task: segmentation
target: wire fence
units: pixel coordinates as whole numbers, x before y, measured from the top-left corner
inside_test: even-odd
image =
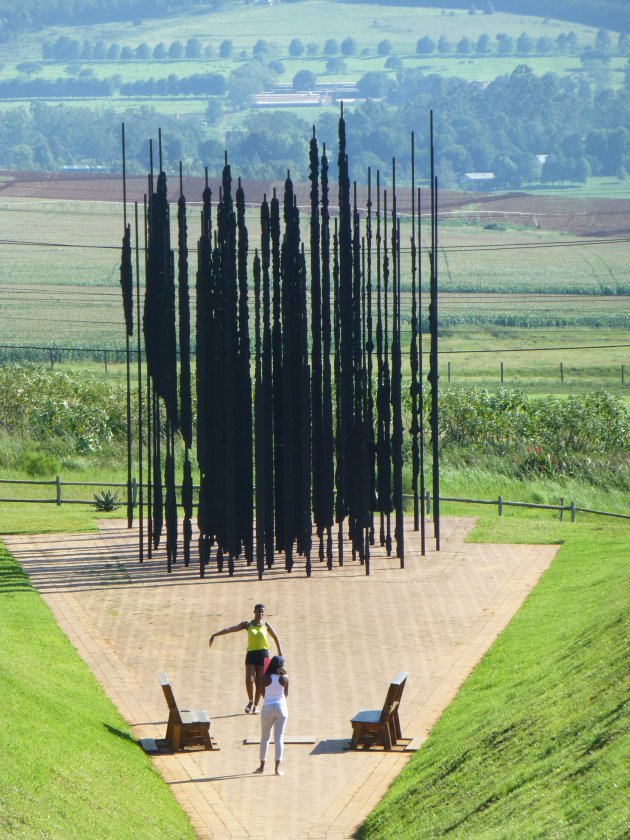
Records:
[[[99,506],[95,498],[89,499],[71,497],[63,494],[63,488],[73,488],[84,487],[127,491],[127,483],[105,482],[85,482],[63,481],[59,475],[51,480],[34,480],[0,479],[0,485],[31,486],[51,487],[54,492],[47,498],[32,498],[0,497],[0,503],[54,504],[58,506],[63,504],[88,505],[94,507]],[[511,507],[554,511],[558,513],[559,519],[563,520],[565,512],[569,514],[571,522],[576,522],[578,513],[590,514],[630,520],[630,514],[625,514],[596,510],[579,506],[572,499],[567,505],[562,497],[556,505],[505,500],[500,494],[496,499],[481,499],[439,496],[440,504],[444,502],[492,506],[496,506],[498,515],[503,516],[504,508]],[[135,476],[131,482],[131,501],[133,509],[138,507],[140,484]],[[430,491],[426,491],[423,501],[425,513],[430,516],[433,504]],[[116,507],[126,507],[128,499],[127,494],[116,502]],[[409,503],[414,497],[410,495],[403,495],[404,500]],[[143,490],[148,493],[149,485],[143,483]],[[193,492],[197,492],[200,488],[194,484]],[[178,507],[182,507],[181,499],[177,500]]]
[[[109,367],[126,364],[126,350],[117,348],[95,348],[0,345],[0,363],[17,362],[32,362],[44,364],[54,370],[55,366],[74,361],[92,362],[103,366],[105,374],[109,372]],[[598,378],[604,378],[623,386],[630,385],[630,369],[625,363],[599,366]],[[460,366],[449,360],[440,364],[440,378],[447,383],[466,383],[473,369]],[[561,361],[545,369],[546,378],[562,384],[569,380],[579,379],[580,371],[573,366],[567,367],[565,362]],[[441,356],[449,355],[465,352],[471,355],[480,352],[491,352],[499,355],[503,352],[563,351],[582,348],[525,348],[484,351],[476,350],[459,351],[455,350],[442,350]],[[497,383],[506,384],[510,378],[510,368],[503,360],[499,360],[494,369],[483,369],[484,379],[496,379]],[[630,347],[630,344],[583,348],[601,350]],[[137,358],[138,350],[130,347],[129,354],[133,364]],[[522,381],[522,372],[518,371],[519,385]],[[588,375],[592,377],[593,371],[589,368]],[[144,351],[140,352],[144,360]]]

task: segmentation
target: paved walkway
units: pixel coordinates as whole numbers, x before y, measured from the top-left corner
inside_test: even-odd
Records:
[[[99,534],[16,536],[3,538],[48,604],[62,628],[138,737],[164,737],[166,709],[156,672],[167,671],[181,707],[208,709],[220,751],[157,756],[152,759],[201,838],[337,839],[350,837],[409,759],[410,753],[347,752],[350,719],[360,708],[380,708],[390,679],[401,669],[410,673],[400,710],[403,734],[419,745],[470,672],[513,615],[555,555],[556,547],[463,544],[472,519],[442,519],[442,551],[420,556],[419,534],[406,534],[406,569],[379,549],[373,552],[370,577],[352,560],[330,572],[316,561],[311,579],[305,578],[301,558],[290,575],[280,566],[259,582],[254,570],[238,563],[234,578],[212,572],[200,581],[195,565],[166,574],[163,551],[141,565],[137,562],[137,533],[118,520],[105,521]],[[258,763],[258,746],[243,743],[259,736],[260,717],[245,716],[244,666],[245,633],[218,638],[210,652],[206,643],[211,632],[251,617],[254,603],[265,602],[268,619],[281,638],[291,680],[287,736],[314,736],[315,744],[288,744],[285,749],[285,777],[251,775]],[[272,751],[267,766],[273,770]]]

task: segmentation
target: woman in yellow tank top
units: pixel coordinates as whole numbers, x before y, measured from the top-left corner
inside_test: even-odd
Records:
[[[245,664],[245,684],[249,702],[245,708],[246,713],[258,714],[258,707],[262,693],[262,681],[265,663],[265,659],[269,659],[270,655],[268,637],[272,638],[276,646],[279,656],[282,656],[281,644],[274,630],[264,619],[265,609],[264,604],[256,604],[254,610],[254,619],[250,621],[244,621],[214,633],[209,640],[209,646],[211,647],[216,637],[244,630],[247,631],[248,640]]]

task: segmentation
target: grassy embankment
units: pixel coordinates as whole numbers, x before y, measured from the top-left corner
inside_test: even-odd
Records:
[[[628,597],[630,540],[626,528],[600,524],[539,524],[483,519],[474,539],[496,542],[538,541],[563,543],[554,562],[505,631],[488,652],[418,752],[358,833],[361,840],[396,838],[474,837],[521,838],[624,837],[630,820],[630,748],[628,704],[630,693],[630,646]]]
[[[0,763],[0,835],[5,838],[70,840],[74,838],[115,838],[121,840],[151,837],[178,840],[195,836],[184,813],[179,809],[169,790],[136,743],[127,726],[54,621],[49,610],[4,547],[0,546],[0,635],[3,641],[0,678],[3,688],[3,759]]]

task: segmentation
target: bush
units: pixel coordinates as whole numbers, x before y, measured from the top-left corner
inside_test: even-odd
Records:
[[[54,455],[39,451],[27,450],[21,453],[18,466],[22,470],[31,478],[46,476],[53,476],[58,474],[60,470],[60,464],[58,459]]]
[[[31,439],[48,441],[55,439],[66,444],[60,448],[79,454],[99,453],[116,439],[124,440],[126,435],[126,402],[124,389],[106,384],[82,375],[54,372],[34,367],[10,365],[0,368],[0,427],[8,433],[15,433]]]

